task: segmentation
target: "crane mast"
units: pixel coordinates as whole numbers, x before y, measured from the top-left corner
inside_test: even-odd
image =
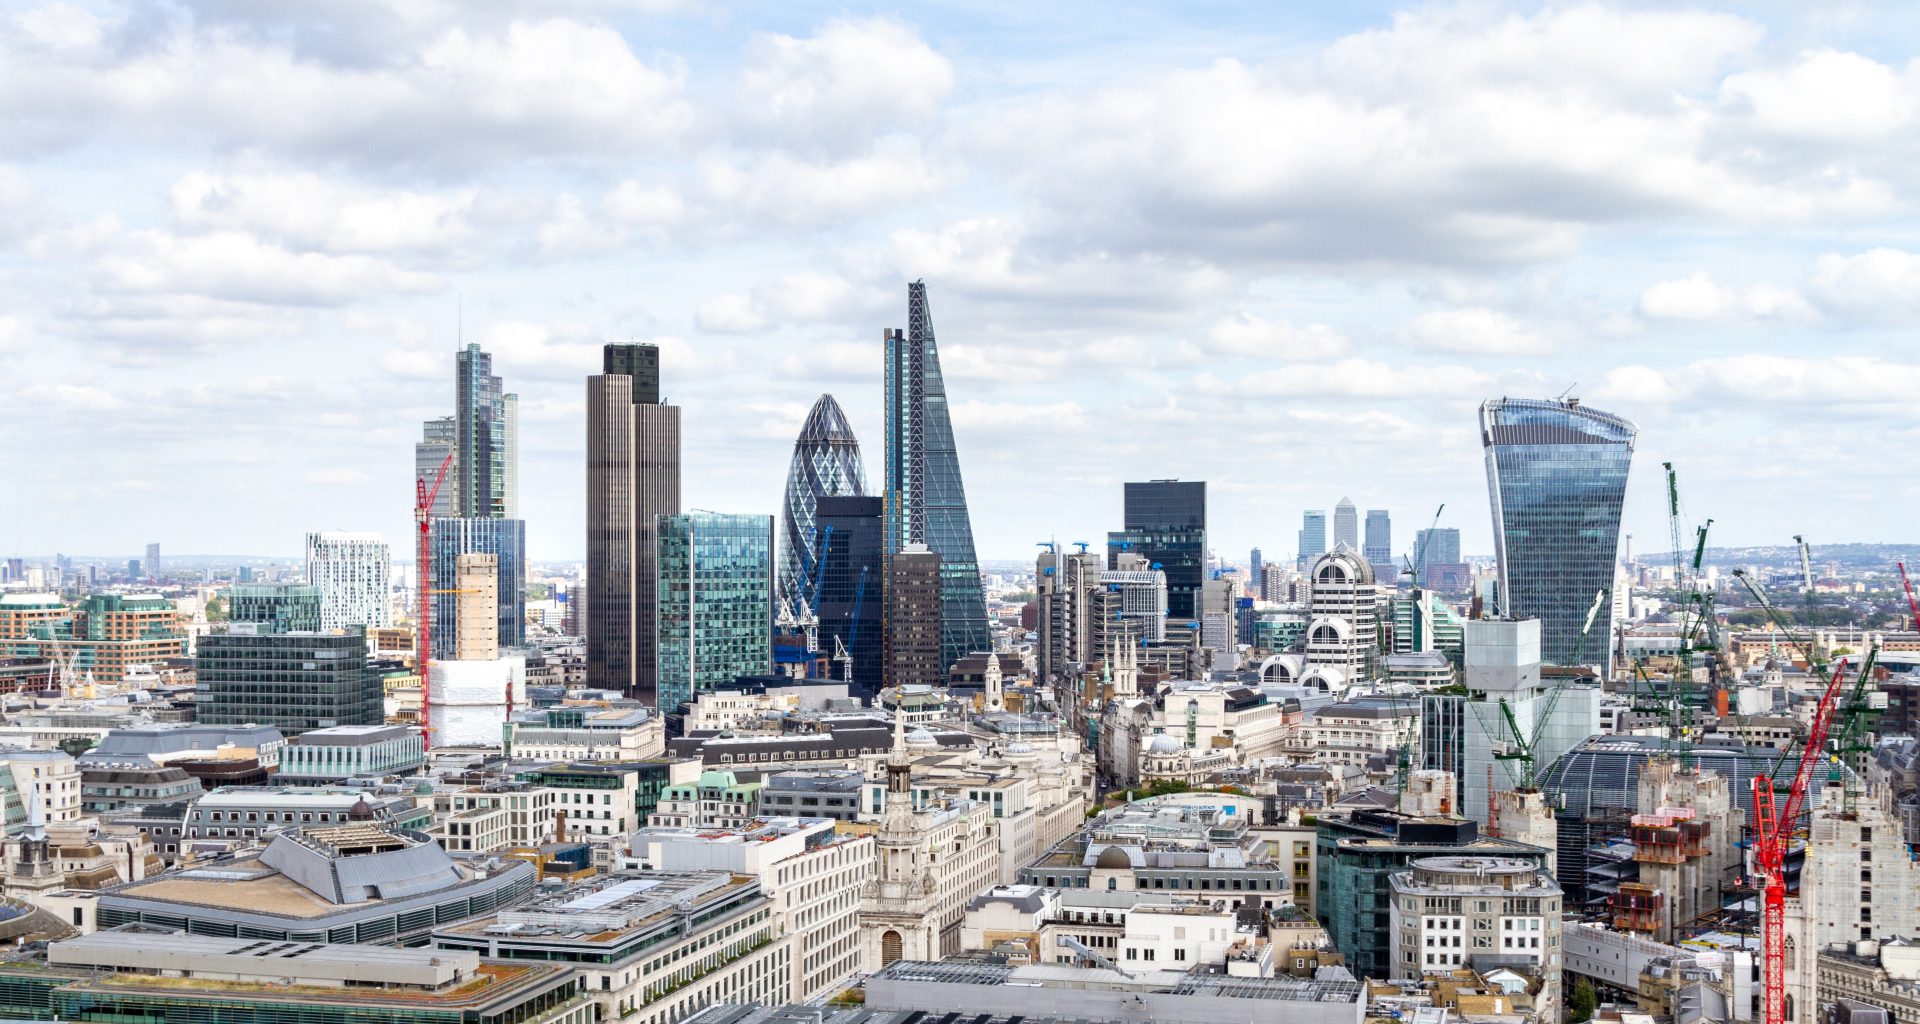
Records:
[[[431,510],[453,459],[450,453],[442,461],[430,486],[424,476],[416,479],[416,501],[414,514],[417,530],[417,551],[416,564],[418,579],[416,668],[421,678],[420,727],[424,746],[431,747],[430,719],[431,673],[432,574],[430,536]],[[512,685],[508,686],[510,702]]]

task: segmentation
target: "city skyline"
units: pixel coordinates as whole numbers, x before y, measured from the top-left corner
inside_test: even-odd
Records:
[[[899,283],[922,278],[941,293],[943,348],[981,558],[1025,560],[1040,537],[1095,540],[1120,520],[1122,482],[1173,476],[1212,483],[1212,547],[1286,557],[1300,512],[1347,493],[1400,519],[1400,550],[1443,501],[1468,553],[1492,552],[1472,412],[1484,398],[1574,393],[1641,425],[1642,469],[1630,479],[1624,528],[1644,540],[1666,534],[1655,464],[1674,460],[1694,518],[1714,515],[1725,544],[1896,540],[1919,483],[1883,476],[1917,426],[1905,399],[1920,373],[1902,338],[1920,312],[1920,239],[1908,207],[1906,26],[1887,8],[1827,19],[1791,11],[1337,7],[1213,13],[1204,29],[1171,14],[1094,27],[1070,7],[889,18],[798,5],[718,23],[698,13],[569,8],[545,20],[419,13],[391,32],[338,35],[298,14],[171,9],[141,20],[53,7],[0,24],[1,92],[36,111],[0,147],[1,351],[24,384],[0,409],[0,428],[36,441],[0,456],[0,478],[32,485],[0,518],[0,554],[165,550],[296,557],[305,531],[375,531],[404,548],[412,475],[403,453],[447,407],[444,380],[460,346],[480,343],[519,395],[520,491],[531,559],[583,559],[579,385],[607,341],[657,341],[676,372],[669,399],[687,410],[687,506],[771,513],[793,436],[819,392],[840,396],[855,435],[879,443],[877,331],[895,324]],[[1270,148],[1213,149],[1241,134],[1196,103],[1213,94],[1298,129]],[[271,65],[310,76],[299,94],[216,95],[201,83]],[[512,65],[539,68],[523,121],[481,101]],[[1822,518],[1743,494],[1815,482],[1829,488]],[[469,76],[470,90],[364,68],[422,66],[427,52]],[[1593,39],[1659,56],[1636,70],[1582,60]],[[1453,125],[1382,161],[1389,124]],[[1503,119],[1475,118],[1515,80],[1539,86]],[[331,89],[363,97],[351,110],[306,107]],[[1592,147],[1559,133],[1576,120],[1597,125]],[[895,57],[894,75],[865,77],[873,51]],[[179,495],[219,496],[212,513]]]

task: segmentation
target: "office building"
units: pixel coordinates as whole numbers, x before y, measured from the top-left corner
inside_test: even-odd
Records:
[[[335,630],[357,625],[372,629],[391,625],[389,595],[390,553],[379,533],[330,531],[307,533],[306,538],[306,576],[308,584],[319,589],[321,598],[320,629]]]
[[[818,599],[820,550],[828,538],[816,515],[820,498],[866,495],[866,484],[859,446],[839,405],[830,394],[822,394],[814,404],[795,443],[785,489],[781,523],[777,606],[780,612],[801,620],[811,617]]]
[[[1357,508],[1349,498],[1344,497],[1336,504],[1333,516],[1333,530],[1331,542],[1334,547],[1344,545],[1358,552],[1361,548]]]
[[[1314,559],[1327,552],[1327,519],[1325,510],[1308,510],[1303,512],[1302,523],[1298,541],[1298,565],[1303,571],[1311,565]]]
[[[550,964],[569,967],[582,978],[595,1005],[594,1020],[646,1024],[672,1024],[713,1003],[760,998],[784,999],[792,989],[794,937],[782,931],[774,901],[756,877],[723,870],[623,872],[541,892],[523,903],[500,910],[496,915],[434,930],[431,943],[438,950],[466,951],[528,967]]]
[[[1510,839],[1488,836],[1472,821],[1447,816],[1415,815],[1393,810],[1344,809],[1319,815],[1315,837],[1316,863],[1316,913],[1326,925],[1331,940],[1357,975],[1376,978],[1400,977],[1395,961],[1394,876],[1406,872],[1414,861],[1428,857],[1517,858],[1540,870],[1545,868],[1549,852]]]
[[[144,568],[146,576],[150,581],[159,579],[161,568],[161,546],[157,543],[149,543],[146,547],[146,554],[144,562]]]
[[[456,588],[451,597],[455,613],[455,641],[452,656],[454,660],[491,661],[499,655],[499,558],[493,553],[469,552],[456,557]]]
[[[524,599],[526,579],[525,524],[521,519],[489,518],[430,519],[429,540],[433,563],[432,588],[444,592],[433,604],[432,657],[437,660],[453,660],[459,640],[460,601],[446,599],[461,597],[461,555],[486,554],[496,559],[496,598],[497,642],[500,647],[521,647],[526,643]]]
[[[1380,597],[1370,565],[1352,548],[1337,544],[1334,550],[1315,559],[1310,572],[1310,594],[1305,666],[1300,682],[1339,695],[1358,682],[1372,678],[1378,653],[1378,626]]]
[[[1590,736],[1599,733],[1599,688],[1584,680],[1543,680],[1540,668],[1540,623],[1536,620],[1482,620],[1462,622],[1465,694],[1426,694],[1421,697],[1423,767],[1452,773],[1458,785],[1458,812],[1485,824],[1489,808],[1490,787],[1502,793],[1524,788],[1522,761],[1495,758],[1496,753],[1531,747],[1539,773]],[[1495,765],[1490,778],[1484,768]]]
[[[76,683],[90,676],[99,684],[119,684],[133,665],[152,665],[187,655],[187,638],[181,616],[171,601],[154,594],[92,594],[71,609],[52,593],[13,593],[0,595],[0,657],[47,658],[64,665],[71,659],[71,676]]]
[[[517,470],[517,396],[504,392],[502,378],[492,373],[492,357],[476,344],[469,344],[456,355],[456,392],[454,434],[459,485],[456,505],[460,518],[518,519]]]
[[[1575,399],[1538,400],[1501,398],[1484,402],[1479,415],[1488,477],[1499,579],[1493,610],[1507,617],[1540,619],[1542,656],[1548,664],[1567,665],[1577,659],[1600,666],[1605,676],[1611,670],[1611,612],[1593,626],[1597,641],[1579,651],[1583,626],[1596,594],[1613,588],[1624,494],[1637,431],[1626,419],[1583,406]]]
[[[833,676],[847,680],[849,695],[869,702],[883,686],[885,649],[884,626],[883,498],[856,496],[823,496],[816,501],[815,520],[820,528],[816,570],[818,638],[819,649],[834,659]]]
[[[1393,560],[1390,515],[1387,509],[1369,509],[1365,516],[1365,529],[1362,548],[1364,557],[1375,566],[1391,565]]]
[[[318,728],[342,725],[379,725],[384,721],[383,692],[379,674],[369,662],[364,627],[355,626],[331,633],[277,631],[271,624],[231,623],[226,632],[202,636],[196,646],[197,722],[213,725],[265,724],[290,737]]]
[[[126,925],[150,925],[210,936],[239,934],[255,940],[307,943],[408,943],[425,938],[438,923],[451,924],[519,901],[535,888],[535,867],[525,862],[454,861],[438,844],[419,836],[411,826],[365,819],[369,802],[364,795],[346,794],[346,803],[362,809],[328,825],[314,824],[304,801],[340,803],[342,794],[290,789],[280,825],[256,824],[250,827],[273,835],[266,848],[200,867],[190,867],[112,888],[99,895],[98,924],[103,931]],[[211,792],[202,802],[221,796]]]
[[[1036,558],[1035,600],[1039,607],[1036,651],[1037,677],[1044,685],[1077,678],[1086,665],[1105,656],[1094,643],[1094,632],[1102,622],[1097,605],[1102,600],[1103,557],[1090,552],[1063,553],[1051,546]]]
[[[591,1024],[594,1006],[580,977],[562,966],[491,964],[472,954],[385,947],[263,942],[256,937],[219,937],[170,931],[98,932],[49,944],[42,953],[0,966],[0,987],[9,992],[9,1016],[17,1019],[62,1020],[220,1021],[229,1024],[264,1024],[296,1020],[309,1024],[358,1024],[374,1020],[434,1024],[511,1021],[517,1024]]]
[[[893,686],[920,685],[930,687],[941,686],[947,676],[941,658],[941,589],[944,582],[939,555],[923,545],[908,545],[887,558],[887,572],[884,657],[886,664],[886,681]]]
[[[1255,547],[1250,551],[1248,580],[1252,586],[1257,588],[1258,583],[1262,576],[1264,565],[1261,548]]]
[[[1165,640],[1169,601],[1166,576],[1163,570],[1151,568],[1148,558],[1133,552],[1122,552],[1109,558],[1112,567],[1100,572],[1093,616],[1091,647],[1097,658],[1101,658],[1117,644],[1137,645],[1143,642],[1157,643]]]
[[[458,450],[454,416],[443,416],[423,422],[422,441],[415,443],[416,463],[416,479],[424,481],[430,491],[437,480],[441,481],[429,513],[434,517],[453,517],[457,515],[460,478],[457,454]],[[446,476],[440,477],[440,466],[447,464]],[[453,462],[446,462],[451,455]]]
[[[876,865],[872,836],[839,833],[831,820],[815,817],[774,816],[731,830],[646,828],[629,837],[633,853],[646,867],[666,871],[721,870],[756,878],[772,898],[781,933],[791,936],[794,947],[790,957],[792,999],[809,1000],[834,995],[859,968],[859,916],[861,891],[873,878]]]
[[[1125,552],[1144,556],[1150,568],[1162,570],[1166,575],[1169,619],[1179,624],[1196,620],[1206,565],[1206,503],[1204,481],[1156,480],[1123,484],[1123,531],[1108,533],[1109,568],[1118,568],[1116,559]]]
[[[908,329],[889,329],[884,336],[885,359],[886,529],[885,553],[890,556],[919,544],[938,557],[940,568],[940,665],[951,665],[967,654],[992,648],[971,525],[925,285],[917,280],[908,286]]]
[[[680,513],[680,408],[660,402],[660,369],[656,345],[610,344],[603,349],[603,373],[587,377],[587,580],[583,618],[587,642],[587,682],[592,687],[615,690],[653,706],[658,699],[654,622],[657,614],[655,517]]]
[[[268,623],[283,631],[320,631],[322,627],[323,596],[319,587],[310,584],[292,583],[269,584],[235,584],[230,590],[229,620],[236,622]]]
[[[311,730],[292,738],[282,752],[280,768],[275,777],[277,782],[312,785],[344,783],[353,779],[373,779],[417,774],[426,768],[425,741],[417,728],[398,725],[371,724],[338,726]]]
[[[696,512],[689,514],[657,517],[655,530],[657,546],[657,707],[674,710],[698,695],[731,683],[739,676],[766,675],[772,669],[773,517]]]
[[[1457,528],[1434,528],[1417,531],[1415,550],[1419,555],[1419,567],[1422,571],[1422,579],[1425,580],[1427,567],[1436,564],[1453,565],[1461,563],[1460,532]]]
[[[1412,859],[1405,870],[1391,873],[1391,978],[1418,978],[1427,974],[1445,974],[1465,966],[1480,970],[1520,967],[1545,979],[1536,1008],[1541,1020],[1555,1020],[1562,956],[1562,889],[1535,861],[1518,858],[1446,855]]]

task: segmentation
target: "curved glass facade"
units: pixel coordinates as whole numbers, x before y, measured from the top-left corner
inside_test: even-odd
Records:
[[[1537,617],[1541,622],[1542,660],[1548,664],[1598,663],[1606,673],[1611,667],[1610,621],[1597,621],[1584,653],[1579,651],[1581,629],[1596,594],[1614,584],[1624,492],[1637,433],[1633,424],[1618,416],[1584,407],[1575,400],[1501,399],[1488,400],[1481,408],[1480,425],[1485,452],[1500,589],[1497,606],[1506,617]]]
[[[837,401],[829,394],[822,394],[811,409],[795,445],[785,490],[780,533],[780,549],[776,613],[786,611],[800,617],[816,603],[822,539],[817,514],[819,498],[865,496],[866,483],[859,445]]]

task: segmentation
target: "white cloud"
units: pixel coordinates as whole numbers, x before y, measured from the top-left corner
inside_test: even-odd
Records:
[[[1697,272],[1686,277],[1659,282],[1643,291],[1638,303],[1638,312],[1649,319],[1706,322],[1731,322],[1768,319],[1799,320],[1811,319],[1815,313],[1806,301],[1796,290],[1775,286],[1759,285],[1738,289],[1718,283],[1704,272]]]
[[[1139,75],[1131,82],[1082,95],[1054,94],[979,113],[968,139],[1060,218],[1052,230],[1083,245],[1195,254],[1234,265],[1471,266],[1541,261],[1571,254],[1588,226],[1681,216],[1740,223],[1804,224],[1892,211],[1912,168],[1848,161],[1817,175],[1775,165],[1765,140],[1718,116],[1713,94],[1729,63],[1754,61],[1762,26],[1731,15],[1579,6],[1522,17],[1475,5],[1399,14],[1387,29],[1356,33],[1311,56],[1290,55],[1261,65],[1223,57],[1205,68]],[[1635,53],[1632,62],[1602,56]]]
[[[1810,293],[1821,306],[1839,315],[1867,322],[1909,322],[1920,318],[1920,255],[1894,248],[1880,247],[1850,256],[1828,254],[1819,258],[1809,284]]]
[[[306,483],[329,485],[356,485],[368,483],[371,479],[365,471],[357,468],[336,468],[313,469],[305,477]]]
[[[422,293],[438,290],[443,284],[435,275],[405,270],[387,262],[364,256],[337,256],[314,252],[295,252],[263,242],[249,235],[229,231],[188,237],[152,230],[131,233],[95,262],[106,291],[141,293],[173,293],[236,301],[297,306],[337,305],[388,293]]]
[[[1706,359],[1664,370],[1631,365],[1612,371],[1594,399],[1655,406],[1675,402],[1701,402],[1750,408],[1768,403],[1794,402],[1829,408],[1835,412],[1852,412],[1863,406],[1875,406],[1884,413],[1908,419],[1920,418],[1920,408],[1911,399],[1920,388],[1920,364],[1892,361],[1872,356],[1837,354],[1813,358],[1753,353]]]
[[[751,334],[763,332],[773,326],[767,317],[756,311],[749,297],[736,293],[725,293],[710,300],[700,307],[696,315],[696,326],[703,332],[723,334]]]
[[[1328,363],[1296,364],[1248,375],[1224,382],[1203,374],[1195,383],[1206,393],[1230,393],[1249,397],[1304,396],[1326,399],[1435,397],[1453,394],[1476,394],[1492,383],[1490,376],[1463,366],[1418,366],[1400,362],[1392,363],[1355,357]]]
[[[1351,344],[1341,333],[1324,324],[1295,325],[1286,321],[1270,321],[1249,313],[1244,312],[1216,321],[1207,336],[1209,350],[1227,354],[1247,355],[1286,360],[1320,360],[1344,354]]]
[[[1920,87],[1920,65],[1912,65],[1903,73],[1859,54],[1823,49],[1802,54],[1791,66],[1763,68],[1729,75],[1720,86],[1719,99],[1732,115],[1743,120],[1750,129],[1766,134],[1832,143],[1860,142],[1914,127],[1916,89]]]
[[[845,151],[863,147],[872,135],[901,128],[922,129],[935,118],[953,86],[954,73],[949,61],[926,45],[912,28],[890,19],[834,20],[806,40],[778,34],[759,35],[748,46],[737,99],[743,120],[756,135],[772,135],[798,147]]]
[[[1403,340],[1415,347],[1440,351],[1492,355],[1533,355],[1552,351],[1555,347],[1550,339],[1505,313],[1487,308],[1463,308],[1428,312],[1415,318],[1403,333]]]
[[[198,137],[219,148],[259,149],[291,156],[370,165],[466,170],[491,161],[581,153],[629,154],[681,135],[691,122],[678,71],[649,66],[609,27],[561,19],[521,21],[474,30],[453,26],[426,39],[404,60],[371,64],[331,63],[322,54],[297,53],[274,37],[196,31],[190,21],[115,20],[95,17],[89,26],[69,25],[55,38],[0,32],[0,113],[14,126],[0,146],[16,152],[71,146],[115,131],[173,142]],[[153,39],[121,38],[129,33],[151,31]]]
[[[27,330],[25,324],[18,316],[0,316],[0,354],[17,349],[24,348],[27,342]]]
[[[483,225],[476,223],[477,207],[483,202],[479,188],[465,187],[438,193],[363,188],[311,174],[220,174],[196,170],[178,179],[169,191],[175,220],[182,227],[202,231],[243,231],[299,248],[335,253],[450,252],[472,247],[479,240]]]

